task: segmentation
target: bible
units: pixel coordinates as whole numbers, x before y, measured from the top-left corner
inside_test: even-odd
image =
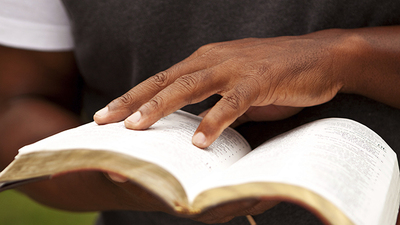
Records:
[[[5,190],[27,182],[33,182],[69,172],[84,170],[94,170],[119,174],[138,184],[162,200],[176,212],[189,215],[201,213],[211,207],[237,200],[250,198],[279,200],[293,202],[306,208],[328,224],[392,224],[396,222],[400,196],[399,168],[396,154],[385,141],[369,128],[353,120],[341,118],[328,118],[312,122],[270,139],[253,150],[243,137],[233,129],[227,128],[211,146],[205,149],[200,149],[191,144],[191,138],[202,118],[183,111],[178,111],[163,118],[146,130],[130,130],[124,127],[123,122],[101,125],[92,122],[54,135],[20,149],[14,161],[0,173],[0,190]]]

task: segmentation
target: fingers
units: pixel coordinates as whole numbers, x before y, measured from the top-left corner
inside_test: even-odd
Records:
[[[158,78],[161,76],[167,76],[166,73],[161,73],[140,84],[124,95],[110,103],[106,108],[99,111],[95,116],[96,122],[100,124],[105,123],[119,121],[125,119],[125,127],[132,129],[145,129],[163,117],[177,110],[186,105],[199,102],[216,93],[220,93],[223,97],[207,114],[196,131],[192,140],[193,144],[201,148],[205,148],[215,141],[222,132],[227,127],[246,111],[255,101],[258,97],[259,93],[257,88],[258,84],[254,79],[247,78],[244,76],[239,76],[235,82],[231,82],[233,75],[217,76],[213,74],[223,74],[221,67],[213,67],[190,74],[181,76],[175,79],[167,78]],[[234,74],[233,71],[224,72],[228,74]],[[138,93],[143,92],[147,93],[141,95]],[[102,115],[104,109],[106,116]]]
[[[239,126],[239,125],[249,121],[273,121],[285,119],[294,115],[300,112],[303,108],[303,107],[278,106],[276,106],[278,105],[268,105],[264,106],[251,106],[246,112],[246,113],[241,116],[232,124],[231,123],[231,127],[235,127]]]
[[[183,61],[162,72],[156,74],[113,101],[94,115],[94,120],[99,124],[103,124],[125,120],[125,127],[132,129],[146,129],[158,120],[186,105],[200,102],[214,94],[219,94],[223,96],[221,100],[207,113],[195,133],[192,140],[193,144],[201,148],[205,148],[215,141],[225,128],[231,124],[239,117],[243,115],[250,106],[259,104],[261,99],[264,105],[270,104],[265,96],[260,98],[261,85],[265,80],[261,74],[264,70],[254,70],[255,65],[249,65],[245,54],[235,55],[229,46],[243,47],[253,42],[257,44],[260,40],[244,39],[239,41],[211,44],[204,46]],[[248,70],[243,70],[243,65],[247,65]],[[252,51],[258,48],[250,47]],[[263,87],[263,93],[268,87]]]
[[[175,80],[175,82],[162,90],[147,102],[140,107],[137,112],[125,120],[125,126],[132,129],[145,129],[161,118],[177,110],[186,105],[199,102],[214,94],[220,88],[219,81],[214,79],[208,74],[213,73],[208,70],[205,70],[197,73],[182,76]]]
[[[128,117],[125,121],[125,127],[133,129],[146,129],[161,118],[175,111],[185,105],[195,103],[201,101],[220,90],[220,83],[225,83],[225,81],[212,79],[207,73],[204,72],[193,75],[189,75],[178,78],[175,82],[164,89],[146,103],[139,108],[137,112]],[[241,83],[231,90],[224,94],[223,98],[210,110],[200,124],[192,140],[193,144],[201,148],[205,148],[215,141],[222,132],[228,126],[247,110],[257,97],[258,93],[251,90],[253,86],[247,84]]]
[[[246,112],[246,111],[257,99],[259,94],[251,83],[252,82],[246,81],[248,82],[241,82],[228,92],[224,94],[222,99],[213,107],[209,110],[200,124],[195,133],[192,139],[193,144],[200,148],[205,148],[209,146],[219,137],[223,130],[233,123],[236,119]]]
[[[202,67],[201,61],[194,64],[190,60],[186,60],[179,63],[164,71],[160,72],[134,87],[123,95],[117,98],[110,103],[104,108],[95,113],[94,118],[95,122],[99,124],[103,124],[115,122],[123,120],[133,113],[137,111],[137,109],[145,103],[149,101],[156,95],[165,88],[172,84],[176,79],[184,74],[189,74],[198,70]]]
[[[206,70],[219,63],[224,61],[231,54],[220,54],[230,48],[225,48],[225,46],[230,44],[230,42],[226,42],[224,43],[214,43],[203,46],[196,51],[186,59],[170,68],[151,77],[138,85],[120,97],[113,101],[104,108],[100,110],[94,115],[94,119],[98,124],[102,124],[120,121],[126,118],[137,111],[139,107],[148,102],[153,101],[149,104],[157,104],[162,98],[162,94],[156,98],[153,99],[158,93],[181,77],[187,75],[189,75],[201,70]],[[243,45],[249,42],[248,38],[234,42]],[[183,77],[179,82],[192,82],[184,77]],[[132,119],[136,120],[140,118],[140,114],[136,114]],[[145,106],[142,110],[146,110]],[[166,115],[169,113],[163,113]]]
[[[144,81],[133,88],[120,97],[114,100],[104,108],[95,113],[94,118],[95,122],[99,124],[103,124],[115,122],[123,120],[137,111],[140,106],[150,101],[150,104],[159,104],[164,94],[173,89],[170,89],[156,97],[155,96],[179,78],[178,84],[194,84],[202,79],[192,79],[193,76],[189,76],[189,75],[210,67],[210,62],[214,63],[225,60],[224,59],[214,54],[205,54],[210,50],[221,44],[215,43],[203,46],[187,58],[179,63],[164,71],[160,72]],[[141,118],[139,113],[130,118],[137,122],[138,118]],[[147,105],[141,109],[145,111],[147,107],[151,109],[151,105]],[[143,122],[143,125],[136,125],[144,128],[146,127]],[[132,129],[136,126],[132,125]],[[175,109],[179,109],[177,106]],[[168,113],[164,113],[166,116]]]

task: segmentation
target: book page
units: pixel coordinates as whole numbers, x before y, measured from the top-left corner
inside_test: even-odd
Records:
[[[210,188],[214,187],[254,182],[280,182],[304,187],[324,197],[341,209],[356,224],[378,224],[379,216],[386,198],[386,193],[393,178],[399,180],[397,159],[395,154],[387,144],[370,129],[354,121],[343,119],[332,118],[314,122],[275,138],[257,148],[233,165],[226,171],[212,178],[208,184]],[[198,193],[194,192],[188,197],[192,200]],[[395,190],[399,190],[397,180]],[[398,199],[394,206],[398,208]],[[392,177],[393,172],[397,173]]]
[[[20,154],[25,154],[36,151],[54,151],[66,149],[80,149],[107,150],[122,153],[133,156],[139,159],[157,164],[173,174],[182,184],[185,189],[193,185],[200,179],[207,176],[214,171],[223,170],[242,157],[250,151],[250,147],[241,135],[232,129],[227,129],[216,142],[206,149],[199,149],[192,144],[191,139],[201,119],[201,118],[182,111],[178,111],[160,120],[148,129],[139,131],[126,129],[123,122],[104,125],[98,125],[93,122],[74,129],[63,132],[33,144],[25,147],[20,150]]]

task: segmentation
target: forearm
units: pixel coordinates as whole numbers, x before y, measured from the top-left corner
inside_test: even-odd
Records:
[[[0,105],[0,168],[2,169],[11,162],[20,147],[34,142],[48,136],[69,128],[76,126],[80,124],[78,117],[73,113],[45,100],[33,97],[21,97],[4,101]]]
[[[344,85],[341,92],[359,94],[376,100],[400,109],[400,30],[400,26],[392,26],[388,27],[364,28],[344,31],[344,38],[342,44],[338,46],[338,53],[333,62],[333,68],[337,68],[334,72],[338,72],[344,81]]]
[[[31,51],[0,46],[0,165],[1,169],[11,162],[20,147],[31,143],[66,129],[77,126],[81,123],[78,115],[80,104],[79,75],[72,52],[47,52]],[[73,171],[73,172],[55,177],[48,180],[25,185],[17,189],[21,191],[37,201],[50,206],[70,210],[81,211],[130,209],[153,210],[161,210],[162,205],[140,188],[127,182],[120,185],[114,183],[105,177],[102,171]]]
[[[66,129],[79,125],[79,120],[75,115],[62,108],[42,99],[31,97],[20,97],[3,101],[1,105],[0,122],[0,165],[2,169],[10,163],[18,152],[18,149],[23,146],[34,142],[53,134]],[[54,198],[54,196],[46,194],[47,190],[46,189],[40,190],[40,184],[38,185],[32,185],[37,188],[32,189],[23,187],[21,189],[35,199],[39,199],[45,202],[45,198]]]

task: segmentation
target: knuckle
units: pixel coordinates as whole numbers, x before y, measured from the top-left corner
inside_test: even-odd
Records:
[[[239,99],[243,99],[248,100],[246,99],[251,99],[254,94],[253,94],[257,89],[256,84],[257,86],[257,82],[256,82],[250,77],[246,79],[246,82],[241,83],[234,88],[234,91]]]
[[[249,75],[242,77],[244,78],[244,82],[237,86],[236,90],[244,99],[252,101],[255,101],[259,99],[263,88],[261,87],[265,84],[265,80],[264,82],[262,77],[260,80],[260,76],[250,75]]]
[[[203,75],[196,73],[196,75],[190,74],[192,75],[185,75],[179,78],[175,81],[176,85],[174,87],[176,91],[180,92],[186,103],[186,104],[190,104],[194,102],[200,96],[204,94],[205,93],[201,91],[197,91],[200,89],[199,85],[201,85],[207,79]]]
[[[198,78],[196,76],[190,75],[184,75],[177,79],[176,82],[178,85],[180,87],[188,91],[190,91],[196,88],[198,84]]]
[[[273,65],[267,61],[264,61],[261,63],[248,62],[244,63],[243,67],[247,74],[249,74],[256,77],[264,77],[271,73],[271,69],[273,68]]]
[[[217,43],[211,43],[204,45],[199,48],[196,52],[199,52],[197,53],[201,54],[208,51],[213,48],[217,45],[219,44]]]
[[[124,110],[128,109],[131,111],[134,106],[135,102],[134,97],[133,99],[133,94],[129,92],[126,93],[110,102],[108,105],[110,111],[120,110]]]
[[[239,110],[241,105],[242,105],[242,101],[238,93],[233,93],[221,99],[225,101],[227,106],[234,110]]]
[[[120,97],[120,101],[124,104],[131,104],[133,102],[133,98],[131,94],[130,93],[126,93]]]
[[[256,82],[250,78],[249,78],[251,82],[247,81],[237,85],[234,89],[223,98],[227,104],[229,106],[234,110],[240,110],[245,104],[249,105],[257,99],[259,95],[259,91],[257,85],[257,82]]]
[[[120,107],[127,107],[133,104],[134,104],[134,100],[133,95],[131,92],[127,92],[118,98],[114,99],[110,104],[113,108]]]
[[[265,75],[270,73],[270,68],[271,68],[270,66],[266,64],[261,64],[263,65],[258,65],[255,67],[254,67],[252,71],[255,76],[264,77]]]
[[[164,109],[165,103],[164,105],[164,100],[163,98],[159,96],[155,96],[145,104],[145,106],[148,110],[152,111],[156,111],[162,114],[160,115],[163,117],[164,117],[164,113],[162,109]]]
[[[143,113],[147,114],[148,115],[152,114],[155,115],[160,116],[160,118],[165,116],[166,115],[164,111],[165,110],[164,107],[166,105],[163,98],[160,96],[154,96],[153,98],[148,101],[148,102],[141,106],[139,110]]]
[[[167,71],[162,71],[152,76],[151,80],[152,78],[153,83],[159,87],[164,87],[168,85],[169,81],[169,72]]]
[[[148,103],[149,107],[153,108],[151,109],[156,109],[161,108],[162,104],[162,98],[158,97],[155,97],[151,99]]]

